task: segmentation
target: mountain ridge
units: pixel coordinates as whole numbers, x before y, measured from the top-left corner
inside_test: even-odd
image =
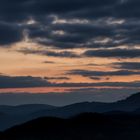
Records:
[[[113,114],[119,114],[119,111],[122,115],[123,113],[140,114],[140,111],[138,111],[140,108],[140,92],[139,92],[125,99],[117,102],[111,103],[89,102],[85,102],[77,103],[60,107],[50,106],[51,105],[33,104],[26,105],[12,106],[0,106],[0,130],[4,130],[18,124],[24,123],[24,122],[35,119],[41,117],[48,116],[53,117],[68,118],[75,115],[87,112],[96,113],[101,113],[108,114],[106,113]]]

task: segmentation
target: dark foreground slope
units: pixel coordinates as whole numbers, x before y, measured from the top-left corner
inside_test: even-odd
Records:
[[[140,116],[122,115],[107,115],[95,114],[87,113],[68,119],[64,119],[47,117],[41,118],[31,121],[19,126],[16,126],[2,133],[1,134],[0,140],[139,140],[140,138]]]

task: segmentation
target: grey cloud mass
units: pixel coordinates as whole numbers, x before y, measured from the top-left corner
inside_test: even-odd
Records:
[[[0,75],[0,88],[17,88],[34,87],[94,87],[96,88],[98,86],[105,87],[103,86],[116,87],[133,88],[139,88],[140,86],[140,81],[126,82],[109,82],[85,83],[53,83],[49,82],[48,80],[67,80],[70,78],[64,77],[45,77],[43,78],[39,77],[23,76],[19,76],[13,77],[15,76],[10,76]],[[105,71],[105,73],[89,71],[90,72],[81,71],[81,72],[76,71],[75,73],[73,72],[72,74],[79,74],[84,76],[91,77],[94,75],[96,75],[96,77],[101,76],[109,75],[111,73],[112,75],[115,75],[116,73],[119,74],[119,73],[120,72],[113,73],[113,74],[110,72],[108,75]],[[121,76],[123,73],[120,74]],[[124,74],[126,75],[125,72]],[[131,74],[130,72],[129,74]]]
[[[93,50],[89,50],[84,53],[83,55],[89,57],[104,57],[102,58],[106,57],[110,57],[123,58],[133,58],[140,57],[140,49],[120,49],[116,48],[118,49],[109,49],[111,50],[107,49]]]
[[[76,54],[76,53],[69,51],[60,51],[62,52],[54,51],[50,51],[46,49],[47,50],[38,50],[26,49],[22,49],[17,51],[25,54],[34,54],[47,56],[54,57],[63,57],[61,58],[65,57],[72,58],[78,58],[83,56],[81,56]]]
[[[65,77],[44,77],[44,79],[49,80],[69,80],[71,78]]]
[[[122,49],[118,48],[114,49],[104,49],[92,50],[88,50],[83,53],[79,54],[74,53],[76,52],[68,51],[59,51],[61,52],[55,51],[50,51],[46,49],[47,50],[37,50],[27,49],[23,48],[25,49],[21,49],[17,51],[25,54],[33,54],[49,56],[56,57],[62,57],[75,58],[92,57],[110,58],[124,58],[122,59],[129,58],[139,58],[140,56],[140,49]]]
[[[0,45],[6,45],[12,43],[18,42],[23,38],[22,34],[26,29],[28,32],[28,37],[34,42],[40,43],[44,45],[50,45],[57,48],[65,48],[63,49],[72,48],[81,48],[85,47],[89,48],[110,47],[114,47],[122,45],[126,45],[131,48],[131,46],[140,44],[140,29],[139,25],[140,21],[140,6],[139,8],[140,3],[139,0],[124,0],[126,1],[118,0],[73,0],[69,1],[61,0],[19,0],[2,0],[0,6],[0,22],[4,22],[0,25],[0,41]],[[2,28],[8,25],[7,24],[11,25],[7,28]],[[29,23],[30,20],[35,21],[29,24]],[[7,36],[9,35],[13,34],[13,36]],[[1,34],[5,35],[3,36]]]
[[[139,75],[140,73],[139,71],[133,71],[125,70],[111,71],[96,71],[86,70],[82,70],[78,69],[80,70],[76,69],[78,70],[72,70],[66,74],[77,75],[79,75],[87,77],[100,76],[124,76],[135,75]]]
[[[122,69],[135,70],[140,70],[140,62],[116,62],[118,63],[114,63],[113,66],[115,68]]]
[[[22,28],[20,26],[16,26],[13,24],[4,23],[0,21],[0,45],[9,45],[15,42],[19,42],[23,39]]]
[[[39,77],[25,76],[15,76],[17,77],[10,76],[0,75],[0,88],[15,88],[30,87],[41,87],[46,86],[50,84],[47,80],[44,79]]]

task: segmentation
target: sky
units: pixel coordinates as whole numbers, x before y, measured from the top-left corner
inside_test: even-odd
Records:
[[[12,104],[37,103],[46,103],[60,105],[83,101],[96,101],[111,102],[122,99],[133,93],[140,91],[140,0],[69,0],[71,1],[62,0],[1,0],[0,9],[0,95],[2,100],[1,104]],[[14,98],[18,96],[21,99]]]

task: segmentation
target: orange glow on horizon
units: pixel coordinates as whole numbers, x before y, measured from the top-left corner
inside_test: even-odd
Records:
[[[1,65],[0,73],[11,76],[25,76],[46,77],[66,77],[70,79],[57,79],[49,80],[49,82],[62,83],[81,83],[106,82],[123,82],[140,81],[140,75],[115,76],[103,76],[99,78],[101,79],[91,79],[88,77],[86,77],[78,75],[71,75],[65,74],[69,71],[77,69],[83,70],[96,71],[113,71],[117,70],[117,68],[113,68],[111,64],[113,63],[120,62],[140,62],[140,58],[129,58],[124,59],[108,58],[96,58],[98,57],[92,58],[93,57],[89,58],[84,57],[80,58],[67,58],[44,56],[45,55],[30,54],[26,55],[16,51],[22,48],[39,49],[44,46],[40,46],[34,43],[28,42],[20,42],[8,48],[0,48],[0,67]],[[82,52],[86,50],[87,49],[81,50],[83,49],[72,49],[70,50],[79,54]],[[51,62],[53,63],[45,63],[45,61]]]
[[[97,87],[91,86],[85,86],[87,87],[81,86],[83,87],[37,87],[21,88],[9,88],[1,89],[0,87],[0,93],[24,93],[39,94],[43,93],[41,94],[56,93],[67,93],[74,92],[78,92],[78,90],[81,90],[82,92],[82,89],[91,89],[95,90],[94,89],[98,90],[107,89],[124,89],[124,87],[116,87],[110,86],[112,87],[108,86],[95,86]],[[132,87],[125,87],[125,89],[137,89]],[[140,88],[137,88],[138,90],[139,89],[140,91]],[[84,90],[83,91],[84,93]]]

